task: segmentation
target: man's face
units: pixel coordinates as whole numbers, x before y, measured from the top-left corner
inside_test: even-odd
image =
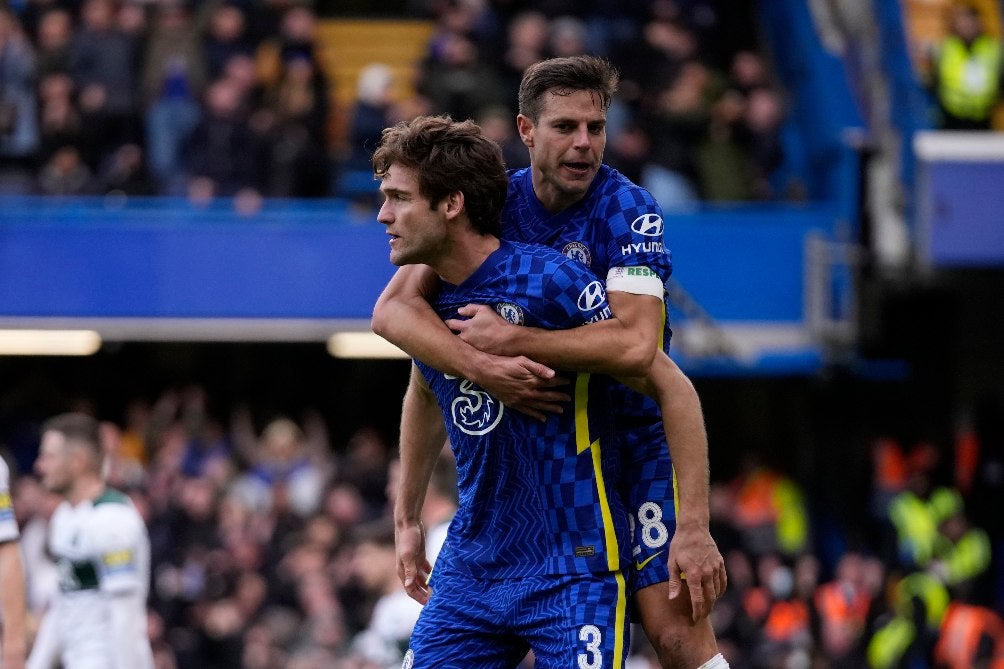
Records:
[[[384,200],[376,219],[385,225],[390,239],[390,261],[397,266],[419,263],[432,264],[444,249],[447,231],[444,213],[445,201],[432,210],[428,199],[419,192],[417,171],[413,168],[394,163],[389,167],[380,187]]]
[[[71,461],[71,449],[62,433],[54,431],[48,431],[43,434],[40,445],[39,454],[34,467],[40,477],[43,487],[47,490],[61,495],[66,493],[71,487],[73,480]]]
[[[353,572],[361,585],[368,590],[379,591],[383,590],[386,584],[396,579],[397,567],[396,553],[393,546],[384,546],[373,542],[365,541],[356,547],[351,562]]]
[[[953,27],[954,31],[961,39],[969,41],[974,40],[981,35],[983,30],[980,15],[966,8],[960,8],[955,11],[953,15]]]
[[[606,140],[606,112],[602,109],[600,97],[594,92],[581,90],[565,95],[559,95],[550,90],[545,96],[543,108],[536,123],[521,114],[517,119],[521,138],[529,149],[536,195],[548,210],[558,211],[581,199],[587,191],[601,164]]]

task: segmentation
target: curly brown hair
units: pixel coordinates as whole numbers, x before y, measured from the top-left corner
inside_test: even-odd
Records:
[[[480,127],[472,121],[455,122],[448,116],[420,116],[409,122],[401,122],[384,130],[381,141],[372,158],[374,173],[379,178],[383,178],[392,164],[396,163],[416,169],[420,193],[429,200],[431,208],[435,208],[448,194],[459,191],[464,194],[464,206],[472,227],[478,234],[499,236],[501,232],[500,218],[508,187],[508,179],[500,148],[483,134]]]

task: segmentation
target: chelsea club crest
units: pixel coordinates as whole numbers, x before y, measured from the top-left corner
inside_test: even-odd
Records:
[[[579,242],[570,242],[563,247],[562,252],[565,256],[575,260],[588,267],[591,266],[591,254],[587,246]]]
[[[509,302],[503,302],[496,305],[495,309],[499,315],[511,324],[519,325],[523,325],[524,321],[524,314],[523,310],[519,305]]]

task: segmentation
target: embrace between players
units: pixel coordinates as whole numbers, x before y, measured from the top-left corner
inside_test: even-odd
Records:
[[[373,329],[415,359],[400,421],[401,479],[395,510],[399,573],[410,596],[425,604],[404,660],[405,669],[512,668],[531,650],[538,669],[624,667],[631,615],[637,616],[665,668],[716,669],[729,666],[718,650],[707,614],[726,586],[725,564],[709,532],[707,440],[699,400],[691,383],[665,353],[670,336],[663,290],[672,266],[664,245],[662,211],[649,193],[602,163],[607,112],[617,84],[617,72],[603,59],[583,56],[545,60],[528,68],[520,85],[517,126],[532,166],[507,175],[499,150],[472,122],[425,116],[387,129],[372,159],[384,201],[377,218],[389,234],[390,261],[400,267],[374,308]],[[428,480],[446,440],[457,462],[460,505],[436,563],[431,585],[420,515]]]

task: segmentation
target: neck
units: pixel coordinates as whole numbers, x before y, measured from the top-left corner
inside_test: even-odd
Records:
[[[455,285],[459,285],[469,277],[482,265],[489,255],[499,248],[500,244],[499,238],[492,235],[481,235],[474,233],[470,233],[453,240],[449,251],[443,254],[438,262],[430,265],[442,280]]]
[[[540,203],[549,213],[554,214],[558,213],[571,206],[583,198],[583,194],[568,194],[544,183],[542,178],[536,170],[532,170],[532,183],[535,196]]]
[[[102,494],[105,488],[105,483],[99,476],[86,476],[78,479],[67,496],[67,499],[74,507],[84,501],[94,500]]]

